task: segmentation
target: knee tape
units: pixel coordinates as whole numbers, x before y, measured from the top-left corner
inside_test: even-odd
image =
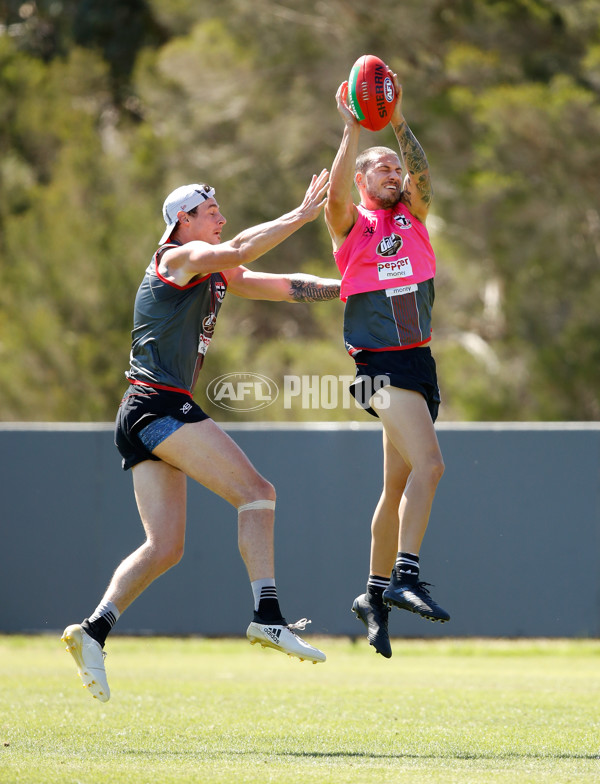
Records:
[[[269,500],[258,500],[241,505],[238,508],[238,513],[251,510],[262,510],[275,510],[275,501]]]

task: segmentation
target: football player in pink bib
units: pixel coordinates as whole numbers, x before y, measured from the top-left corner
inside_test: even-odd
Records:
[[[393,655],[388,632],[388,617],[391,606],[406,609],[433,621],[447,622],[451,616],[432,599],[427,584],[420,579],[419,553],[428,522],[436,489],[445,467],[434,427],[440,401],[435,364],[428,344],[431,340],[431,314],[434,297],[435,258],[425,223],[433,194],[426,155],[407,124],[402,111],[402,89],[395,74],[393,78],[398,99],[390,121],[399,144],[400,154],[387,147],[371,147],[359,153],[360,124],[347,105],[348,82],[340,84],[336,97],[338,110],[344,122],[343,137],[332,167],[325,218],[332,240],[335,260],[342,275],[341,298],[345,301],[344,336],[347,350],[356,362],[357,374],[351,390],[357,401],[383,423],[383,490],[373,516],[369,575],[366,591],[355,599],[352,609],[367,628],[369,643],[387,659]],[[361,202],[356,206],[352,193],[355,183]]]

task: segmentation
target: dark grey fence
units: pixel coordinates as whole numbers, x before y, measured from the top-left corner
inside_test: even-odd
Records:
[[[393,636],[505,636],[594,637],[600,635],[600,424],[567,424],[439,424],[438,433],[446,463],[421,555],[423,579],[435,584],[435,595],[453,616],[444,627],[396,610],[390,616]],[[110,425],[16,425],[0,426],[1,471],[0,632],[54,631],[92,612],[119,560],[143,540],[129,475],[121,471]],[[290,622],[304,616],[312,618],[311,633],[360,636],[362,627],[349,610],[354,596],[363,591],[368,572],[370,518],[381,489],[381,435],[377,424],[232,426],[226,427],[264,475],[277,486],[276,540],[277,582],[283,608]],[[189,482],[187,549],[182,562],[152,585],[122,617],[115,632],[184,635],[243,635],[252,611],[251,589],[236,545],[236,511],[204,488]]]

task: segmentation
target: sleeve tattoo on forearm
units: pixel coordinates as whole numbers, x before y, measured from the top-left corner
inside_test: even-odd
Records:
[[[431,182],[428,171],[428,162],[423,149],[406,122],[394,128],[396,135],[398,139],[406,166],[418,190],[420,198],[426,203],[430,203],[432,195]]]
[[[299,302],[312,302],[332,300],[338,298],[340,293],[340,283],[325,282],[318,279],[311,280],[301,279],[292,279],[290,282],[290,293],[293,300]]]

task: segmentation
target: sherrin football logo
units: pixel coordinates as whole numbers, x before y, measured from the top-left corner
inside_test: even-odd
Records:
[[[383,64],[381,65],[377,65],[375,71],[375,96],[378,113],[381,118],[385,117],[387,112],[385,100],[386,102],[387,91],[385,83],[390,78],[384,79],[384,73]]]

